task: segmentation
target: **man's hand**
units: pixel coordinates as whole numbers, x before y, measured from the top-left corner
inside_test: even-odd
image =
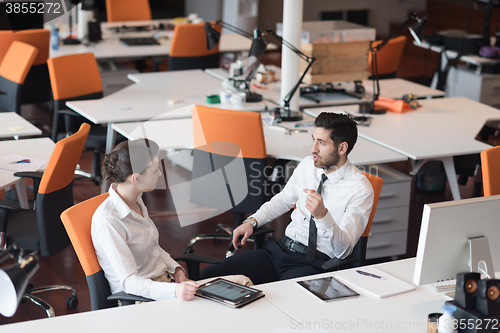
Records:
[[[251,236],[253,232],[253,228],[251,224],[249,223],[242,223],[241,225],[236,228],[233,232],[233,236],[232,243],[236,250],[238,250],[238,247],[241,246],[245,245],[247,239]],[[240,242],[239,238],[242,236],[244,236],[243,237]]]
[[[172,276],[176,283],[181,283],[188,280],[185,274],[183,269],[180,267],[176,267],[176,268]]]
[[[324,205],[323,199],[321,195],[317,192],[315,190],[307,189],[303,189],[304,192],[308,194],[305,207],[309,210],[312,216],[318,219],[323,219],[321,218],[325,217],[328,212],[328,211]]]
[[[198,288],[198,284],[196,282],[189,280],[183,282],[178,284],[175,290],[176,299],[177,298],[184,301],[188,301],[192,299],[194,297],[195,293]]]

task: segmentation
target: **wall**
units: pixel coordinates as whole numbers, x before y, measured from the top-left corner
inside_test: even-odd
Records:
[[[426,0],[326,0],[304,0],[303,21],[315,21],[320,19],[320,12],[326,11],[370,9],[370,26],[376,29],[378,37],[385,37],[390,33],[389,29],[389,25],[394,22],[401,23],[407,18],[409,12],[425,10],[426,4]],[[270,22],[271,29],[276,29],[276,23],[282,21],[283,5],[283,0],[259,0],[259,27],[267,27]]]

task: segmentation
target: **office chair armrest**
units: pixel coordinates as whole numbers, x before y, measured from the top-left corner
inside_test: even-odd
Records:
[[[352,258],[348,257],[344,259],[333,258],[325,262],[322,266],[322,268],[326,271],[330,271],[341,268],[343,267],[359,261],[357,258]]]
[[[218,264],[220,261],[219,259],[208,255],[192,253],[188,254],[184,254],[175,258],[176,261],[182,261],[186,262],[188,273],[188,277],[193,280],[199,280],[200,263]]]
[[[20,210],[21,208],[17,203],[10,201],[4,200],[0,200],[0,209],[16,210]]]
[[[14,173],[14,176],[19,177],[37,179],[41,179],[43,175],[43,172],[39,172],[35,171],[36,172],[31,172],[25,171],[27,172],[18,172]]]
[[[126,293],[124,292],[118,292],[107,297],[107,300],[114,301],[121,301],[122,305],[126,305],[133,304],[137,301],[147,302],[154,301],[154,300],[140,296],[135,295]]]
[[[37,171],[27,171],[25,172],[18,172],[14,173],[14,176],[18,177],[27,178],[31,178],[33,182],[33,188],[35,199],[38,192],[40,182],[43,175],[43,172]]]

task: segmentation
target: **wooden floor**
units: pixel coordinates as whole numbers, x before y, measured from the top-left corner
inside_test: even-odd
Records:
[[[40,296],[54,306],[57,316],[74,313],[90,311],[90,304],[88,290],[84,274],[71,246],[58,254],[51,257],[40,258],[40,268],[31,281],[35,286],[58,284],[72,285],[77,291],[80,302],[76,310],[66,309],[65,300],[70,294],[66,292],[49,292]],[[180,227],[177,215],[153,218],[160,232],[160,245],[174,257],[181,254],[184,247],[193,236],[205,233],[212,233],[217,222],[232,225],[232,214],[225,213],[210,220],[184,227]],[[404,257],[415,257],[423,205],[427,203],[452,200],[451,192],[448,187],[441,193],[424,193],[412,189],[410,205],[409,227],[407,253]],[[158,190],[144,195],[144,201],[150,211],[175,211],[170,192],[163,190]],[[10,318],[0,317],[0,325],[46,317],[42,309],[30,303],[21,303],[15,315]],[[89,180],[76,180],[74,184],[75,204],[100,193],[100,189]],[[50,125],[51,113],[47,107],[23,106],[22,113],[24,117],[35,120],[38,125]],[[210,254],[222,258],[227,247],[227,243],[217,244],[210,241],[196,243],[195,252]],[[281,239],[290,216],[286,214],[270,224],[276,232],[276,237]],[[408,175],[411,168],[410,162],[397,162],[388,165]],[[92,157],[92,152],[84,152],[80,162],[82,169],[89,170]],[[466,186],[460,186],[461,195],[465,198],[471,196],[472,190],[472,180],[470,179]],[[182,177],[189,177],[180,169],[172,169]],[[392,258],[384,258],[373,262],[390,260]],[[0,199],[5,195],[0,192]]]

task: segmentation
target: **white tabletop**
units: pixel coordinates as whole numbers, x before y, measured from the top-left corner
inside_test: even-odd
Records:
[[[188,303],[174,299],[129,306],[24,322],[2,326],[2,333],[13,333],[35,331],[43,333],[66,331],[70,326],[73,332],[135,332],[165,330],[176,332],[261,332],[284,333],[301,331],[308,332],[425,332],[427,328],[427,317],[430,313],[442,312],[441,306],[446,302],[444,294],[435,291],[428,285],[418,287],[413,291],[403,294],[381,299],[366,295],[361,292],[359,297],[330,302],[323,302],[298,285],[295,281],[312,278],[310,277],[259,285],[255,287],[265,292],[265,297],[241,309],[234,309],[206,300],[196,298]],[[415,258],[376,265],[374,266],[401,279],[411,282]],[[338,273],[326,273],[313,276],[315,277],[334,275]]]
[[[0,138],[12,138],[17,137],[28,136],[41,135],[42,131],[21,116],[14,112],[0,112]]]
[[[238,332],[263,332],[274,333],[273,329],[288,328],[290,324],[290,318],[270,303],[264,298],[252,303],[241,309],[235,309],[204,299],[196,298],[188,302],[173,299],[94,311],[24,322],[2,326],[2,333],[36,332],[41,333],[66,332],[69,330],[75,333],[102,332],[121,332],[126,333],[149,332],[199,332],[216,333],[233,331]]]
[[[460,56],[460,60],[471,64],[483,66],[481,65],[491,65],[500,62],[500,59],[494,59],[481,57],[478,55],[469,54]],[[413,40],[414,45],[422,48],[429,49],[435,52],[439,53],[444,50],[444,46],[431,45],[426,42],[419,43]],[[458,55],[458,51],[448,50],[446,52],[448,58],[453,59]]]
[[[373,119],[369,127],[359,127],[359,136],[402,154],[414,160],[427,159],[478,153],[491,146],[476,140],[476,136],[488,119],[500,119],[500,110],[463,97],[454,98],[443,98],[419,101],[422,107],[415,110],[403,113],[388,112],[382,115],[371,115]],[[305,110],[312,115],[318,114],[323,111],[336,110],[354,113],[358,111],[357,106],[344,106],[332,108],[317,108]]]
[[[131,140],[146,137],[153,140],[158,143],[161,148],[165,150],[172,149],[190,149],[194,148],[192,127],[192,119],[178,119],[174,120],[162,120],[143,122],[113,124],[113,129]],[[311,135],[314,127],[302,127],[299,129],[306,129],[308,133],[299,133],[285,134],[286,130],[280,127],[264,125],[264,132],[266,143],[267,154],[271,157],[300,161],[311,153],[312,140]],[[358,141],[349,156],[350,161],[357,165],[362,165],[393,162],[406,160],[406,157],[362,138],[358,138]],[[296,122],[279,124],[293,129]],[[309,122],[314,121],[312,117],[305,115],[303,122]]]
[[[441,306],[445,303],[444,293],[439,293],[435,291],[428,285],[421,286],[410,292],[382,299],[374,297],[357,290],[361,294],[359,297],[329,302],[323,302],[295,282],[312,278],[310,276],[295,279],[266,284],[259,286],[270,302],[295,319],[294,325],[311,325],[319,322],[327,332],[388,332],[392,331],[421,333],[427,331],[427,317],[430,313],[442,312]],[[411,284],[415,262],[414,258],[375,265],[374,266]],[[325,276],[335,276],[338,272],[314,275],[314,278]],[[403,326],[398,328],[398,324]]]
[[[158,116],[162,119],[191,117],[191,114],[172,112],[183,107],[195,104],[207,105],[221,108],[221,104],[206,104],[206,95],[219,94],[221,87],[220,81],[206,74],[201,70],[189,70],[187,71],[179,71],[139,74],[131,76],[136,83],[101,99],[93,100],[67,102],[67,106],[91,121],[97,124],[148,120]],[[241,110],[255,111],[262,110],[267,106],[264,102],[259,103],[245,103]],[[170,105],[169,101],[176,101]],[[231,105],[226,108],[235,108]]]
[[[93,53],[98,60],[124,58],[138,58],[152,56],[167,56],[170,52],[171,41],[174,33],[173,30],[157,30],[138,32],[115,32],[107,27],[126,26],[136,25],[143,26],[151,24],[158,26],[158,23],[173,23],[172,20],[155,20],[151,21],[119,22],[107,23],[105,22],[101,24],[102,36],[103,40],[98,43],[71,45],[60,45],[59,50],[50,49],[49,56],[54,57],[65,55],[90,52]],[[223,33],[220,38],[219,53],[249,51],[252,41],[249,39],[240,35],[232,33]],[[154,35],[161,45],[127,46],[118,39],[126,37],[153,37]],[[61,36],[66,36],[67,34],[65,25],[62,25]],[[276,45],[270,44],[269,49],[276,49]]]
[[[380,91],[380,96],[391,98],[402,98],[403,95],[411,93],[420,98],[427,97],[444,97],[445,92],[405,80],[396,78],[397,79],[384,79],[379,81]],[[365,96],[359,97],[350,96],[345,94],[335,93],[325,95],[325,99],[317,103],[301,96],[299,100],[299,106],[307,108],[331,105],[336,105],[357,104],[362,102],[371,100],[373,93],[373,80],[363,80],[362,84],[365,89]],[[251,90],[256,93],[261,94],[265,99],[279,104],[281,100],[280,93],[281,86],[280,82],[281,72],[281,68],[271,65],[265,68],[275,73],[275,77],[278,81],[267,84],[259,84],[252,86]],[[206,69],[205,72],[221,80],[228,78],[230,74],[224,69],[218,68],[216,69]],[[334,82],[334,87],[338,89],[345,89],[349,94],[354,92],[354,82]],[[298,90],[295,94],[299,94]]]

